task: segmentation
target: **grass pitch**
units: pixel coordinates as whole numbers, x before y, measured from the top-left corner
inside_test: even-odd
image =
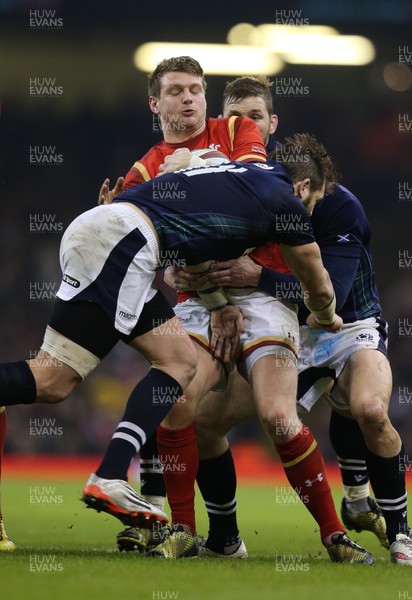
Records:
[[[353,538],[366,547],[375,555],[376,564],[372,566],[333,565],[320,543],[316,525],[303,506],[284,488],[274,486],[240,486],[238,491],[239,523],[250,556],[248,560],[188,559],[168,561],[147,558],[137,553],[118,553],[114,538],[123,525],[112,517],[86,509],[79,500],[84,480],[65,482],[63,477],[58,481],[5,480],[3,486],[3,510],[7,531],[19,549],[13,553],[0,553],[0,587],[2,600],[27,599],[33,600],[104,599],[136,598],[147,600],[304,600],[314,598],[318,600],[412,600],[412,572],[411,568],[389,564],[387,551],[381,547],[371,533],[354,534]],[[199,533],[207,532],[206,511],[199,500],[197,511]],[[336,503],[340,501],[339,490],[336,490]]]

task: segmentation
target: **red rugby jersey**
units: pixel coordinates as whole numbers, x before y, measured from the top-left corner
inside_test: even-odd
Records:
[[[124,185],[125,190],[138,183],[142,183],[155,177],[159,171],[159,166],[164,162],[164,158],[179,148],[200,149],[212,148],[224,153],[232,161],[243,161],[250,162],[266,160],[266,150],[256,125],[251,119],[235,116],[227,118],[207,118],[205,130],[193,138],[183,142],[174,144],[161,141],[151,148],[140,160],[136,161],[126,176]]]
[[[243,161],[250,162],[266,160],[266,150],[254,121],[243,117],[233,116],[228,118],[206,118],[206,127],[202,132],[193,138],[180,143],[168,143],[163,140],[159,142],[148,151],[140,160],[136,161],[126,176],[124,185],[125,190],[136,184],[145,182],[156,176],[165,157],[173,153],[176,149],[185,147],[191,150],[207,148],[211,148],[221,151],[232,161]],[[266,267],[286,273],[290,272],[281,255],[277,245],[269,242],[263,246],[256,249],[250,255],[255,262]],[[191,297],[196,297],[197,293],[193,291],[178,292],[178,302],[182,302]]]
[[[268,241],[266,244],[257,248],[251,252],[249,256],[254,260],[254,262],[260,265],[279,272],[290,274],[291,272],[289,268],[286,264],[277,244]]]

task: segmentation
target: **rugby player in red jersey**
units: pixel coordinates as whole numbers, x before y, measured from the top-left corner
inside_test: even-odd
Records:
[[[259,131],[252,120],[234,115],[226,119],[206,117],[206,84],[200,64],[191,57],[182,56],[163,60],[149,76],[148,85],[149,107],[158,120],[163,134],[163,139],[152,147],[141,159],[137,160],[124,178],[118,178],[114,190],[109,190],[109,179],[105,180],[99,194],[99,203],[110,203],[114,197],[134,185],[147,181],[161,173],[166,173],[192,165],[207,165],[206,161],[192,156],[190,151],[209,148],[223,152],[230,160],[245,161],[265,161],[266,151]],[[165,491],[161,467],[158,456],[156,434],[148,439],[141,452],[141,491],[144,498],[163,509],[165,500]],[[137,536],[137,541],[144,547],[151,536],[151,530],[142,530]],[[186,432],[192,451],[196,448],[194,428],[190,426]],[[199,348],[200,361],[205,349]]]

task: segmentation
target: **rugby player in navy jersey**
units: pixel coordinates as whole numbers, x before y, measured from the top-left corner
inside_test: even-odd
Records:
[[[312,219],[315,235],[335,287],[345,322],[344,331],[332,340],[303,328],[299,381],[300,406],[308,409],[323,392],[327,393],[334,383],[330,432],[332,444],[338,456],[344,484],[345,498],[342,504],[342,515],[345,525],[351,529],[373,531],[387,548],[389,537],[391,561],[411,565],[412,550],[407,523],[405,477],[398,464],[403,451],[400,438],[390,422],[387,413],[391,390],[391,372],[386,356],[386,324],[381,318],[381,311],[374,279],[369,245],[370,231],[364,212],[358,200],[342,186],[335,186],[313,212]],[[200,403],[196,416],[200,460],[197,480],[207,506],[214,507],[209,512],[210,530],[204,551],[223,555],[223,537],[238,535],[235,513],[226,510],[225,506],[235,507],[235,476],[227,475],[233,464],[225,435],[230,427],[255,415],[249,392],[239,381],[236,391],[236,407],[228,392],[223,405],[213,394]],[[258,287],[286,300],[293,301],[294,277],[277,273],[245,257],[222,266],[223,271],[213,280],[221,285]],[[254,104],[250,92],[252,85],[268,101],[269,82],[252,83],[256,78],[237,79],[225,94],[224,116],[259,114],[259,103]],[[268,138],[271,111],[262,118],[255,119],[265,142]],[[314,358],[324,344],[333,346],[335,353],[319,365]],[[369,497],[368,470],[379,506]],[[350,408],[356,420],[347,418]],[[386,538],[383,514],[389,534]],[[239,400],[240,396],[244,400],[242,409]]]
[[[195,348],[162,295],[152,285],[156,269],[160,267],[160,251],[173,251],[190,266],[238,256],[248,249],[271,239],[280,244],[285,257],[300,280],[317,327],[338,331],[343,323],[334,310],[334,291],[311,232],[310,222],[302,203],[294,195],[294,189],[287,171],[278,165],[230,163],[212,168],[197,168],[163,176],[166,183],[176,184],[181,192],[180,201],[155,198],[156,180],[133,187],[108,205],[97,206],[76,218],[63,234],[60,253],[63,276],[41,349],[35,359],[0,364],[0,395],[5,406],[38,402],[55,403],[64,400],[110,351],[120,339],[141,353],[153,367],[131,393],[122,419],[95,474],[91,475],[84,491],[84,501],[91,507],[108,512],[129,525],[168,520],[165,513],[141,498],[127,483],[127,472],[130,462],[144,442],[170,410],[180,410],[178,400],[195,375],[197,358]],[[240,313],[236,308],[224,306],[212,312],[216,321],[229,312],[237,325]],[[324,181],[322,177],[319,189],[312,191],[315,196],[323,195]],[[209,290],[203,294],[211,303],[215,291]],[[300,190],[302,181],[294,178],[294,185]],[[152,333],[155,325],[163,343]],[[313,163],[316,172],[318,161],[310,156]]]

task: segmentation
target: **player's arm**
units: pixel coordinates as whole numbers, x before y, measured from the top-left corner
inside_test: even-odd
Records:
[[[229,157],[231,161],[260,162],[266,161],[267,156],[265,147],[263,143],[262,138],[255,122],[247,117],[241,117],[233,116],[228,119],[229,136],[230,135],[232,150]]]
[[[126,190],[133,186],[150,180],[154,175],[152,172],[151,164],[150,166],[145,159],[149,155],[145,155],[141,160],[135,162],[131,169],[127,173],[124,180],[124,190]]]
[[[342,320],[337,316],[335,311],[336,303],[334,291],[329,275],[323,265],[319,247],[316,242],[313,242],[297,246],[293,246],[282,243],[280,249],[289,267],[299,279],[304,295],[304,300],[307,307],[311,312],[314,320],[320,328],[326,329],[330,331],[338,331],[342,325]]]
[[[197,265],[186,266],[184,270],[174,271],[175,275],[172,279],[173,284],[179,273],[185,276],[183,288],[197,289],[197,293],[201,301],[210,312],[210,326],[211,330],[210,341],[210,346],[213,353],[216,358],[220,358],[225,362],[229,362],[235,355],[239,340],[240,333],[244,331],[243,326],[243,317],[240,311],[235,307],[230,305],[222,286],[210,286],[205,278],[205,274],[209,272],[212,261],[208,261]],[[203,280],[203,287],[199,282]]]
[[[207,278],[211,284],[220,285],[224,287],[252,287],[260,289],[279,300],[295,303],[304,306],[303,294],[301,292],[299,282],[295,275],[276,271],[255,263],[249,256],[245,255],[237,259],[214,263]]]
[[[352,194],[340,186],[332,195],[326,198],[322,205],[315,208],[312,218],[315,230],[316,240],[320,247],[323,263],[329,274],[335,290],[337,307],[338,312],[343,305],[354,283],[363,250],[363,240],[366,217],[362,207]]]
[[[224,307],[228,304],[228,300],[222,286],[211,286],[207,282],[202,285],[198,283],[195,288],[200,298],[207,309],[211,311],[220,309]],[[195,265],[187,265],[183,270],[190,276],[194,276],[196,282],[200,282],[204,276],[208,273],[213,262],[212,259]]]
[[[323,252],[321,247],[322,261],[329,274],[331,280],[335,291],[336,301],[336,307],[337,313],[342,308],[354,283],[355,278],[359,265],[360,260],[356,257],[346,256],[348,257],[342,256],[339,257]]]

